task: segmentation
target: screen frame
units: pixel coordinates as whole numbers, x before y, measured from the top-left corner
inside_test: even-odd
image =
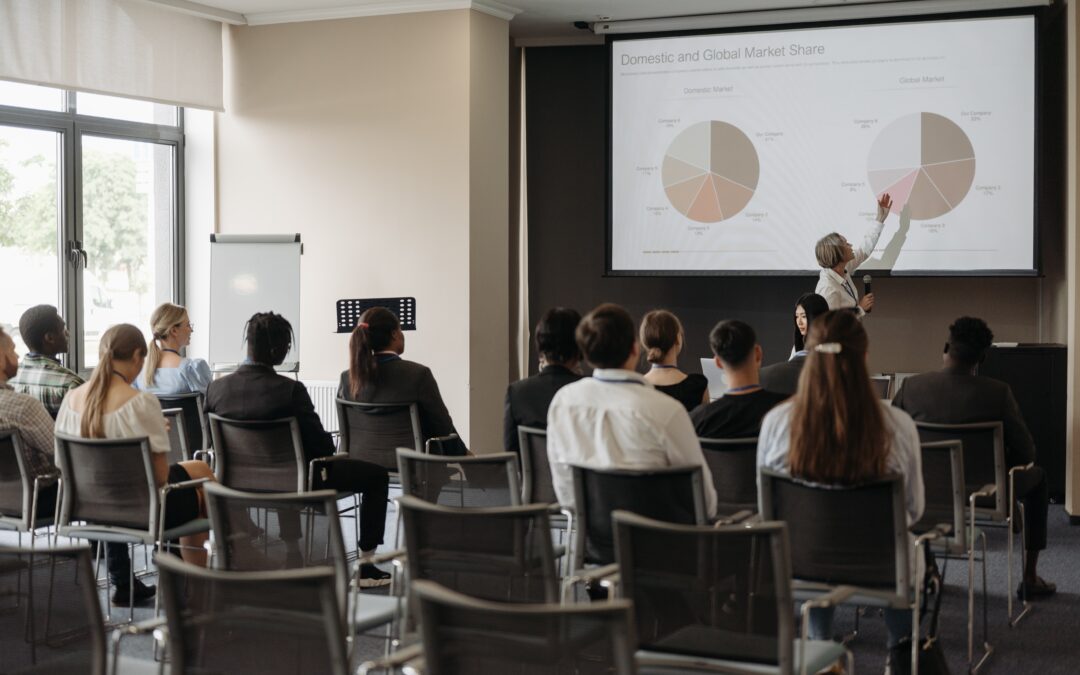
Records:
[[[1044,27],[1045,7],[1029,8],[866,19],[757,25],[727,29],[711,29],[623,34],[609,34],[605,35],[607,116],[605,122],[606,175],[605,228],[605,256],[604,277],[748,277],[759,276],[810,277],[819,275],[820,269],[794,270],[633,270],[613,269],[613,71],[613,46],[615,42],[674,37],[791,31],[827,28],[950,22],[990,18],[1032,18],[1034,54],[1033,93],[1033,165],[1032,264],[1030,269],[1001,270],[872,270],[875,277],[1043,277],[1040,241],[1042,205],[1039,188],[1045,160],[1043,148],[1042,118],[1044,95],[1044,58],[1041,37]]]

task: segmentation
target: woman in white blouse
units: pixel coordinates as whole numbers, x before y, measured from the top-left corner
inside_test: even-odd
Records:
[[[856,317],[848,311],[829,311],[815,319],[808,331],[807,344],[808,353],[794,397],[771,410],[764,418],[759,436],[757,465],[823,485],[852,485],[876,479],[888,474],[898,474],[904,477],[906,515],[909,526],[920,519],[925,508],[919,437],[914,422],[908,414],[880,400],[872,387],[866,364],[868,341],[866,332]],[[911,610],[885,609],[890,648],[895,648],[902,638],[911,636]],[[809,633],[813,639],[831,639],[832,608],[811,610]]]
[[[169,442],[166,425],[161,406],[156,397],[148,393],[138,391],[131,386],[142,369],[147,351],[146,343],[139,329],[129,323],[110,327],[102,336],[99,351],[99,363],[89,381],[67,394],[59,411],[55,427],[57,432],[84,438],[148,438],[152,454],[154,476],[157,486],[202,478],[214,479],[210,467],[203,461],[184,461],[170,466],[167,461]],[[167,529],[206,515],[202,489],[184,489],[170,493],[165,517]],[[203,545],[208,536],[203,533],[181,538],[182,557],[190,563],[206,566],[206,555]]]
[[[190,344],[193,327],[185,308],[171,303],[164,303],[155,309],[151,317],[152,339],[150,343],[144,371],[136,380],[135,387],[159,396],[164,396],[196,392],[205,393],[212,376],[210,368],[206,361],[201,359],[191,359],[181,355],[181,351]]]
[[[871,256],[883,230],[884,224],[893,204],[889,194],[883,194],[877,205],[877,217],[875,226],[868,232],[859,248],[855,250],[845,237],[835,232],[826,235],[817,242],[815,249],[817,261],[821,268],[819,279],[815,292],[825,298],[831,310],[854,308],[861,318],[874,307],[874,295],[870,293],[860,299],[851,275],[857,268]]]

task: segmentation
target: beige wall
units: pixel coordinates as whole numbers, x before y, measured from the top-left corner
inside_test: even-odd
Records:
[[[506,23],[460,10],[355,19],[230,28],[226,44],[226,111],[217,118],[218,231],[224,233],[301,233],[304,244],[301,283],[301,378],[335,380],[347,364],[347,335],[334,334],[334,303],[338,298],[416,296],[418,331],[407,333],[406,357],[431,366],[462,437],[471,442],[470,421],[488,422],[474,407],[489,407],[505,388],[505,358],[496,345],[486,354],[470,346],[478,328],[506,333],[505,270],[498,285],[489,284],[489,268],[506,270]],[[484,237],[502,234],[501,255],[489,260]],[[473,64],[488,57],[495,41],[501,44],[501,64]],[[487,94],[497,97],[502,107],[487,106]],[[503,157],[497,176],[491,167]],[[245,317],[237,317],[237,334]]]

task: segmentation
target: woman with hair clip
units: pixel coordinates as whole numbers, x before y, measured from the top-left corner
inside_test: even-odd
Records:
[[[375,307],[367,310],[361,315],[351,335],[349,347],[349,369],[341,374],[339,396],[348,400],[367,403],[417,403],[420,422],[424,439],[455,435],[452,441],[442,443],[442,455],[465,455],[469,451],[457,436],[452,420],[443,400],[432,372],[428,367],[400,358],[405,348],[405,337],[395,314],[383,307]]]
[[[889,474],[900,474],[904,477],[907,523],[912,526],[923,515],[924,499],[919,437],[912,417],[879,399],[872,387],[867,368],[868,338],[858,318],[850,311],[829,311],[816,319],[809,328],[806,346],[808,354],[795,395],[769,412],[763,420],[758,446],[758,465],[815,483],[826,485],[853,485],[877,479]],[[910,637],[911,610],[885,609],[890,652],[899,651],[900,640]],[[811,609],[809,631],[811,639],[830,639],[833,610],[829,609]]]
[[[254,314],[245,326],[247,359],[234,373],[211,382],[207,390],[206,411],[234,420],[272,420],[290,417],[297,419],[306,463],[336,453],[334,441],[324,428],[304,384],[276,372],[274,368],[284,362],[292,346],[293,334],[291,325],[285,318],[272,312]],[[337,457],[334,461],[322,463],[322,469],[314,473],[313,489],[328,488],[362,495],[359,548],[362,560],[371,556],[383,541],[386,516],[389,476],[385,469],[375,464],[346,457]],[[360,587],[375,587],[390,585],[390,575],[371,563],[363,562],[360,569]],[[299,520],[281,522],[282,535],[287,547],[299,547],[301,534]]]
[[[678,400],[688,412],[705,403],[709,403],[708,388],[708,380],[700,373],[685,373],[678,368],[677,361],[684,344],[684,332],[680,320],[672,313],[665,310],[654,310],[646,314],[642,321],[639,332],[639,337],[645,353],[646,360],[651,364],[649,372],[645,374],[644,379],[658,390]]]
[[[212,378],[210,367],[205,360],[188,358],[181,355],[181,350],[188,346],[194,329],[185,308],[171,303],[164,303],[155,309],[150,319],[152,336],[144,370],[134,383],[137,388],[159,396],[165,396],[197,392],[204,393]]]
[[[815,318],[829,311],[829,307],[824,298],[816,293],[804,293],[797,301],[794,314],[793,344],[792,353],[788,359],[806,355],[805,342],[809,327]]]
[[[99,349],[99,362],[88,382],[71,391],[64,399],[56,421],[56,431],[81,438],[111,439],[148,438],[151,449],[155,482],[157,486],[204,478],[215,479],[210,467],[203,461],[185,461],[170,465],[167,461],[169,445],[165,419],[158,399],[149,393],[136,390],[132,385],[143,367],[147,352],[147,345],[139,328],[129,324],[120,324],[110,328],[103,334]],[[168,497],[165,528],[174,528],[194,519],[207,516],[201,488],[176,490]],[[185,561],[206,566],[206,553],[203,546],[208,534],[200,533],[181,538],[181,554]],[[125,587],[129,581],[116,579]]]

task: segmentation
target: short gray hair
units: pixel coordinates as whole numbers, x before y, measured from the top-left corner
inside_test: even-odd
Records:
[[[843,252],[842,247],[845,239],[835,231],[826,235],[819,240],[815,247],[815,252],[818,264],[823,268],[831,269],[834,268],[843,261]]]

